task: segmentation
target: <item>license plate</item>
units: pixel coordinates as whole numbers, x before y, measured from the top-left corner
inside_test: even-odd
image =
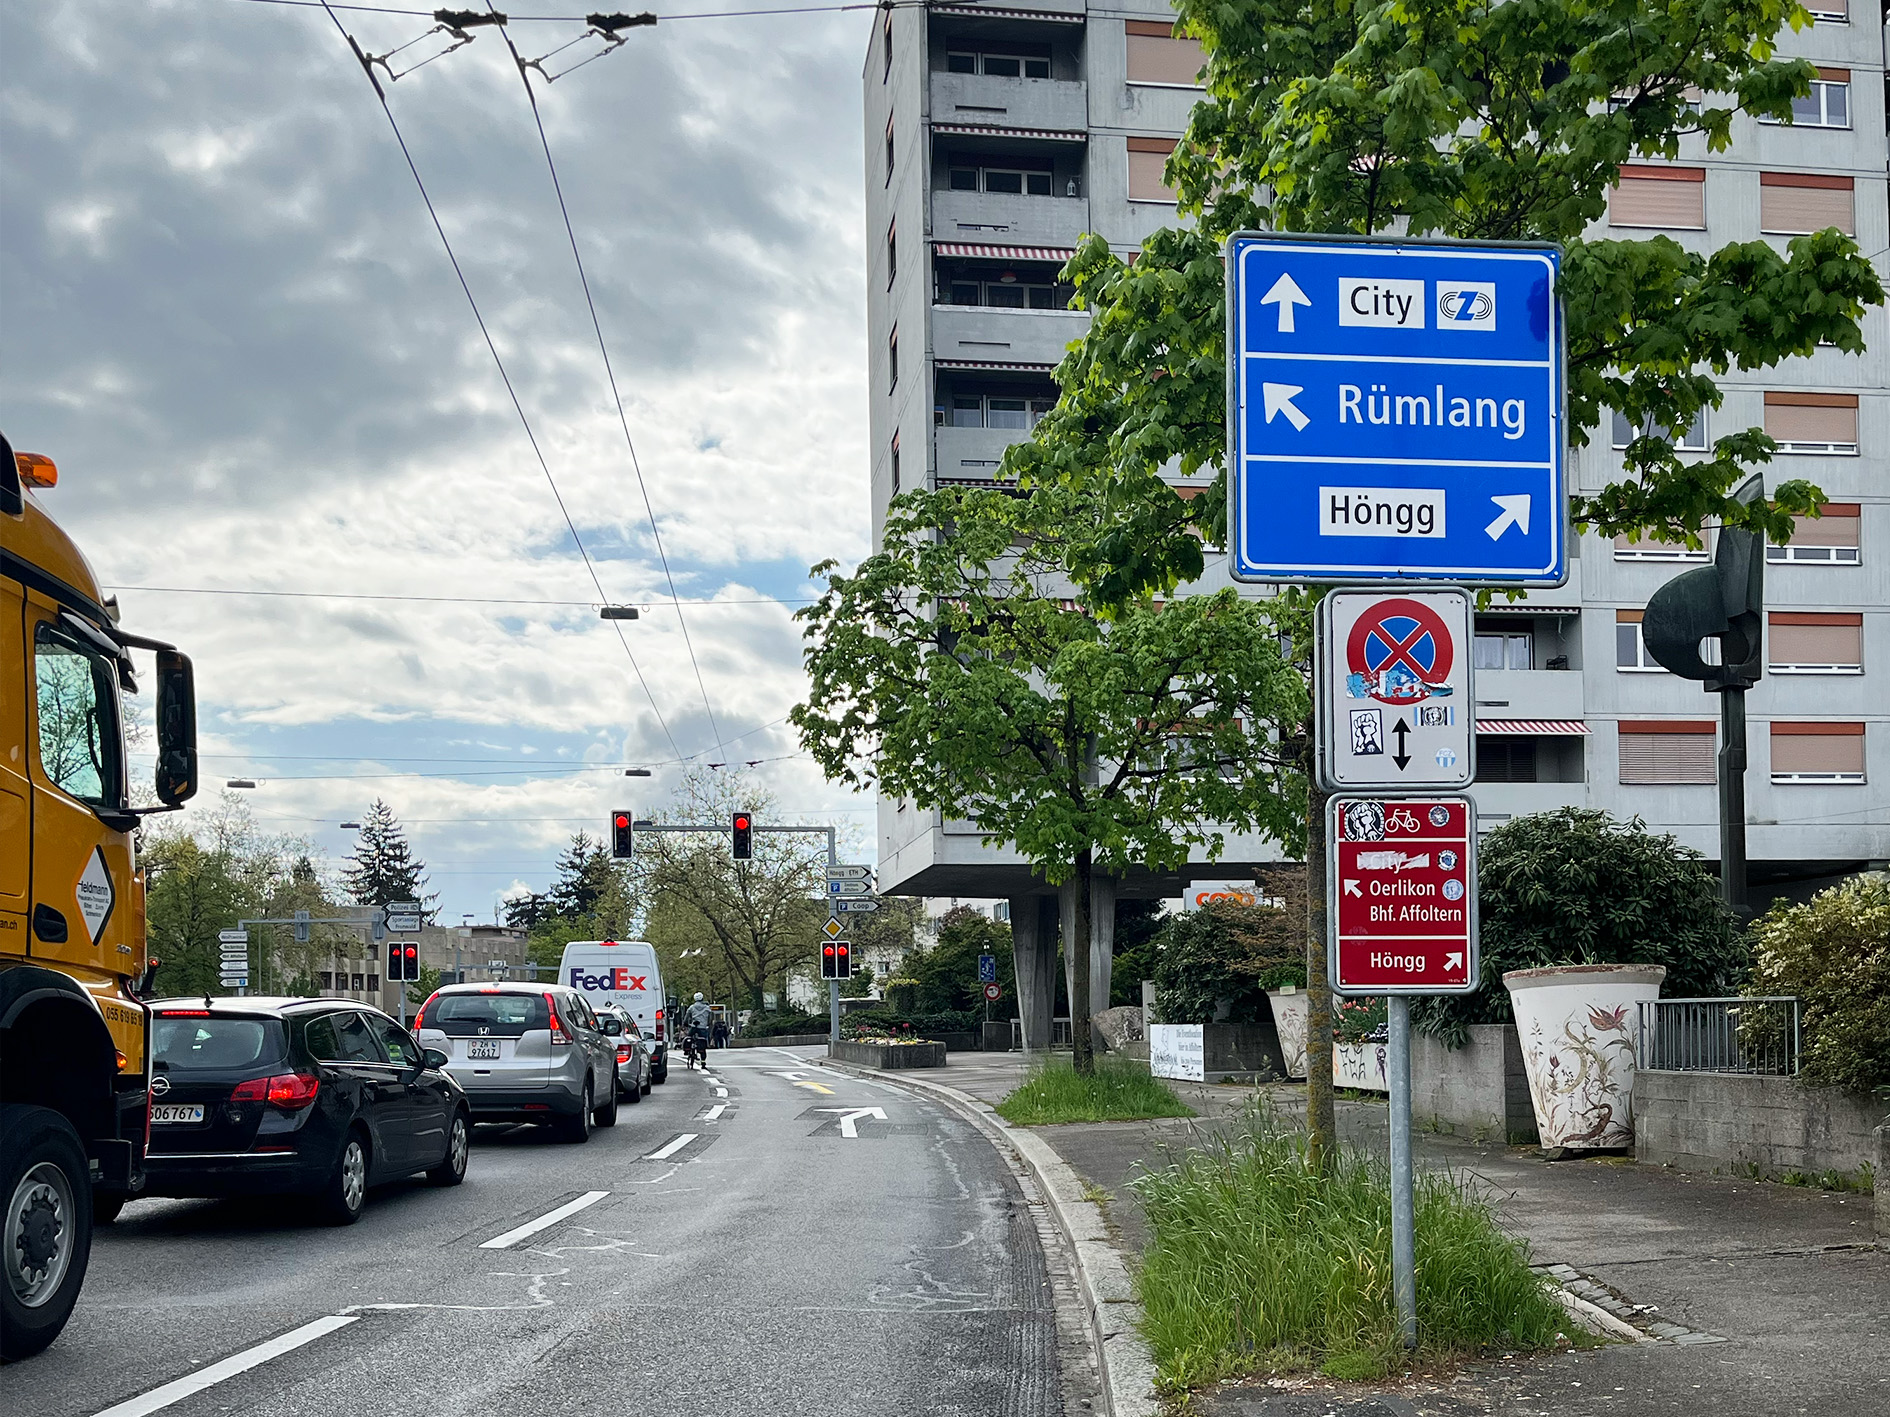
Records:
[[[467,1044],[467,1058],[472,1059],[498,1060],[501,1055],[501,1044],[496,1041],[472,1041]]]
[[[202,1104],[158,1104],[151,1107],[151,1120],[153,1124],[200,1123],[204,1121],[204,1108]]]

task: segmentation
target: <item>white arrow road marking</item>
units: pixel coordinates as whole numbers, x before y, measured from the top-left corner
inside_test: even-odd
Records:
[[[1311,421],[1292,401],[1293,397],[1304,391],[1304,387],[1266,382],[1263,386],[1263,398],[1265,421],[1270,424],[1276,414],[1283,413],[1297,431],[1303,431]]]
[[[1362,898],[1362,891],[1360,885],[1357,881],[1348,879],[1342,882],[1343,893],[1353,896]]]
[[[680,1134],[675,1138],[657,1151],[648,1155],[646,1159],[655,1160],[664,1160],[678,1152],[696,1139],[698,1134]]]
[[[1517,525],[1525,536],[1529,533],[1531,506],[1531,494],[1513,494],[1504,496],[1492,496],[1491,500],[1499,507],[1502,513],[1485,528],[1486,532],[1493,540],[1499,539],[1512,524]]]
[[[1463,953],[1450,953],[1446,955],[1445,966],[1447,971],[1463,968],[1464,958]]]
[[[286,1333],[102,1411],[96,1417],[142,1417],[169,1407],[194,1394],[358,1321],[357,1316],[331,1315],[305,1324]]]
[[[1289,275],[1283,273],[1259,302],[1263,305],[1272,304],[1278,305],[1278,333],[1295,333],[1295,305],[1310,306],[1312,302]]]
[[[603,1190],[594,1190],[560,1206],[536,1219],[482,1243],[478,1248],[493,1249],[508,1249],[520,1241],[557,1223],[563,1219],[596,1203],[611,1193]]]
[[[870,1118],[882,1121],[888,1120],[883,1109],[876,1107],[850,1109],[828,1108],[820,1110],[839,1114],[839,1128],[842,1138],[857,1138],[857,1121]]]

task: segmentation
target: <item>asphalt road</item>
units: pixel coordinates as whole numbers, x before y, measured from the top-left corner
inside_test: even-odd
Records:
[[[583,1146],[558,1143],[533,1128],[479,1128],[465,1184],[445,1191],[416,1180],[375,1191],[360,1222],[338,1230],[303,1217],[296,1201],[136,1201],[96,1241],[81,1302],[62,1338],[42,1356],[0,1370],[0,1409],[10,1417],[112,1417],[422,1412],[429,1414],[660,1413],[667,1417],[924,1412],[992,1417],[1048,1417],[1065,1412],[1059,1336],[1037,1216],[993,1148],[968,1124],[908,1092],[835,1072],[781,1049],[719,1051],[708,1077],[677,1066],[666,1083]],[[504,1249],[481,1247],[595,1191],[606,1194]],[[843,1136],[843,1111],[879,1107],[885,1119],[861,1116]]]

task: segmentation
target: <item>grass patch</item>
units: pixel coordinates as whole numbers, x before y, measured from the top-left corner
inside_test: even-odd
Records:
[[[1387,1166],[1348,1149],[1323,1178],[1308,1169],[1304,1138],[1259,1108],[1235,1131],[1134,1182],[1153,1232],[1138,1278],[1145,1328],[1164,1386],[1173,1392],[1237,1376],[1314,1367],[1335,1378],[1379,1378],[1400,1358],[1391,1287],[1391,1220]],[[1417,1289],[1421,1360],[1436,1360],[1498,1344],[1511,1351],[1550,1347],[1570,1326],[1566,1314],[1529,1267],[1526,1248],[1502,1235],[1489,1208],[1452,1176],[1419,1172],[1415,1197]]]
[[[1010,1093],[994,1110],[1012,1124],[1033,1126],[1059,1123],[1136,1120],[1165,1117],[1189,1117],[1195,1114],[1167,1086],[1133,1061],[1106,1056],[1097,1056],[1092,1076],[1078,1076],[1069,1060],[1055,1059],[1034,1070],[1026,1082]]]

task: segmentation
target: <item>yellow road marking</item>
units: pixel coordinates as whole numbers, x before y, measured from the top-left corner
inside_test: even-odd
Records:
[[[808,1089],[824,1095],[834,1095],[834,1090],[817,1081],[794,1081],[795,1086]]]

